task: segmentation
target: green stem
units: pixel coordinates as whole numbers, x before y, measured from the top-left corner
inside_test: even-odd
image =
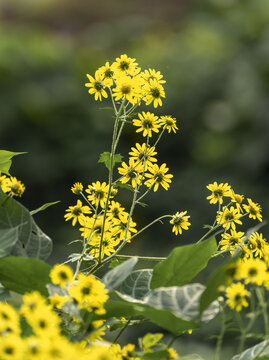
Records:
[[[269,336],[269,326],[267,308],[267,304],[265,300],[264,294],[264,290],[260,287],[256,287],[256,292],[259,303],[261,307],[264,321],[265,331],[266,338],[268,338]]]
[[[127,259],[131,258],[136,257],[141,260],[158,261],[162,261],[168,259],[165,257],[153,257],[143,256],[139,256],[133,255],[135,256],[127,255],[120,255],[122,254],[114,256],[117,258]]]
[[[223,342],[224,336],[226,329],[226,325],[224,319],[221,323],[221,330],[219,335],[218,336],[217,344],[216,345],[216,351],[215,360],[219,360],[220,359],[220,355]],[[224,310],[221,304],[219,304],[220,306],[220,312],[223,316],[224,313]]]
[[[124,326],[117,335],[114,340],[112,344],[115,344],[119,338],[125,330],[129,325],[131,321],[132,318],[130,318],[126,323]]]

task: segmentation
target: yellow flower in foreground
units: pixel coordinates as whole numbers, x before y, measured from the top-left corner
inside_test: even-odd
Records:
[[[191,224],[190,223],[188,220],[190,216],[186,216],[187,211],[183,211],[185,212],[178,212],[174,215],[173,216],[172,220],[170,220],[170,223],[173,225],[172,232],[175,232],[175,235],[180,234],[182,234],[182,229],[187,230]]]
[[[231,200],[236,206],[236,208],[240,211],[238,212],[242,212],[242,208],[241,206],[244,199],[244,195],[237,194],[231,189],[230,195],[231,199]]]
[[[262,258],[263,258],[264,254],[264,249],[267,244],[265,239],[264,239],[262,234],[257,232],[255,232],[251,234],[248,240],[247,246],[250,251],[256,256]]]
[[[85,192],[89,194],[87,197],[90,202],[94,205],[96,206],[99,205],[103,208],[105,205],[106,200],[109,187],[110,186],[106,184],[106,182],[101,183],[100,181],[96,181],[98,182],[94,182],[90,185],[88,187]]]
[[[24,358],[23,356],[23,352],[24,348],[22,339],[18,336],[14,335],[10,335],[8,336],[2,336],[0,342],[0,359],[3,360],[20,360]]]
[[[98,69],[103,75],[103,83],[106,85],[111,87],[113,84],[113,78],[115,75],[115,73],[111,65],[110,67],[109,62],[106,62],[104,66],[103,66]]]
[[[148,69],[141,73],[141,75],[145,81],[149,82],[151,80],[156,80],[159,84],[166,83],[166,81],[162,79],[163,77],[163,76],[160,72],[153,69]]]
[[[139,127],[136,131],[137,132],[142,132],[143,130],[143,136],[145,137],[147,136],[152,137],[152,131],[158,134],[160,126],[158,118],[158,116],[155,116],[153,113],[141,111],[143,112],[138,114],[139,119],[133,119],[133,125]]]
[[[244,280],[246,284],[253,283],[257,285],[262,285],[262,284],[266,277],[266,274],[267,266],[264,261],[261,260],[257,258],[253,259],[249,259],[240,263],[238,270],[238,278],[244,279],[246,280]]]
[[[135,58],[131,58],[129,57],[125,54],[124,54],[117,58],[116,59],[116,60],[112,65],[111,67],[114,72],[118,74],[126,74],[126,73],[133,76],[138,74],[137,73],[140,71],[140,68],[136,67],[138,66],[138,63],[134,62],[137,60]]]
[[[77,221],[82,225],[84,225],[85,221],[85,217],[84,214],[90,214],[91,212],[90,208],[87,206],[82,206],[82,202],[79,200],[77,200],[77,204],[75,206],[71,206],[66,210],[67,214],[64,215],[65,220],[67,221],[73,219],[72,222],[72,226],[76,226],[75,225]]]
[[[119,175],[120,174],[125,176],[119,180],[123,183],[127,183],[130,179],[131,181],[132,187],[135,188],[136,184],[141,185],[141,181],[142,177],[140,173],[143,172],[143,166],[142,162],[139,163],[134,160],[134,158],[130,158],[129,161],[129,166],[124,162],[122,162],[121,167],[118,168]]]
[[[96,101],[98,100],[102,101],[102,97],[107,98],[108,96],[105,90],[105,85],[103,82],[104,78],[104,74],[98,70],[95,73],[95,77],[94,79],[91,75],[87,74],[87,76],[90,82],[85,84],[85,86],[91,88],[87,91],[91,94],[95,94],[94,95]]]
[[[164,129],[167,129],[168,133],[172,132],[170,131],[172,130],[175,134],[177,129],[178,131],[178,127],[176,125],[176,119],[171,116],[167,115],[165,116],[161,116],[160,119],[159,123],[161,126],[162,124]]]
[[[226,233],[222,234],[222,239],[219,244],[221,252],[222,251],[227,249],[229,250],[231,254],[233,254],[235,250],[244,244],[244,232],[236,232],[235,230],[231,229],[231,233]]]
[[[223,211],[219,211],[217,217],[216,217],[218,225],[219,224],[220,224],[227,230],[231,227],[234,231],[236,225],[234,224],[238,224],[242,225],[242,223],[240,219],[241,215],[238,210],[231,206],[230,208],[224,207],[224,209]]]
[[[262,222],[261,207],[258,203],[254,203],[251,199],[248,198],[248,205],[244,204],[243,206],[246,212],[249,213],[249,218],[257,219],[261,222]]]
[[[115,88],[113,88],[113,96],[114,96],[116,101],[117,101],[123,98],[127,99],[131,104],[135,104],[139,99],[141,96],[141,82],[139,77],[136,77],[132,78],[129,76],[123,76],[118,79],[117,80],[117,84]]]
[[[136,143],[136,147],[132,147],[130,153],[129,151],[129,155],[131,155],[131,158],[138,162],[141,162],[143,165],[143,169],[147,170],[148,167],[153,165],[152,162],[157,162],[157,160],[154,156],[158,153],[155,151],[155,147],[151,147],[145,143],[144,142],[141,146],[139,143]]]
[[[248,305],[247,298],[249,295],[248,291],[246,289],[243,284],[239,283],[234,284],[234,283],[227,287],[226,290],[226,295],[227,299],[226,301],[228,305],[231,309],[235,309],[237,312],[241,311],[243,307],[247,307]]]
[[[211,204],[216,204],[218,201],[221,205],[223,202],[223,197],[226,196],[226,197],[230,196],[230,192],[231,188],[229,184],[228,186],[228,183],[223,183],[217,184],[217,182],[215,182],[212,184],[207,185],[207,189],[208,189],[213,192],[212,193],[211,195],[207,197]]]
[[[71,188],[71,190],[74,194],[79,195],[81,194],[83,190],[83,186],[82,183],[78,182],[76,182],[76,184],[75,182]]]
[[[145,84],[143,89],[145,94],[147,94],[143,99],[146,103],[146,105],[148,105],[153,102],[153,104],[155,108],[159,105],[160,106],[162,106],[162,99],[160,98],[165,98],[165,94],[163,86],[155,79],[151,79],[148,81],[150,82]]]
[[[155,164],[151,167],[148,169],[150,173],[146,173],[145,176],[149,178],[145,183],[145,185],[149,187],[153,185],[154,183],[154,187],[153,189],[155,193],[158,189],[159,185],[161,185],[167,191],[170,185],[168,184],[171,183],[171,178],[174,176],[171,174],[166,174],[169,169],[170,168],[167,168],[165,163],[160,166],[160,167],[156,164]]]
[[[13,196],[17,196],[21,197],[24,191],[25,191],[25,187],[23,183],[20,183],[22,182],[16,179],[18,178],[14,177],[11,177],[2,182],[2,188],[4,192],[10,192]]]
[[[73,272],[71,268],[68,266],[64,264],[57,264],[59,265],[54,265],[54,266],[50,272],[50,276],[52,283],[60,286],[61,287],[65,287],[67,283],[71,283],[72,281],[73,276]]]

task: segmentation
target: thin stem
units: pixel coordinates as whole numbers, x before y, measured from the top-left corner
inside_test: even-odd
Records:
[[[267,339],[269,336],[269,325],[267,309],[267,304],[265,300],[264,294],[264,290],[260,287],[256,287],[256,291],[257,297],[259,301],[259,303],[262,309],[263,319],[264,319],[265,333]]]
[[[130,318],[126,323],[124,326],[117,335],[114,340],[112,344],[115,344],[119,338],[128,326],[130,323],[132,318]]]
[[[181,335],[182,334],[178,335],[172,335],[172,337],[167,345],[167,348],[170,348],[176,339],[180,337]]]
[[[223,321],[221,323],[221,330],[219,336],[218,334],[218,338],[216,346],[216,351],[215,360],[219,360],[220,358],[221,348],[223,343],[224,335],[226,330],[226,326],[224,318]],[[224,313],[224,310],[222,305],[220,304],[219,303],[220,307],[220,312],[223,316]]]
[[[141,260],[156,261],[162,261],[168,259],[165,257],[153,257],[143,256],[139,256],[133,255],[135,256],[127,255],[122,255],[120,254],[115,256],[117,258],[127,259],[131,258],[136,257]]]
[[[153,147],[157,147],[156,146],[160,140],[165,130],[164,127],[161,133],[160,133],[156,141],[153,146]]]

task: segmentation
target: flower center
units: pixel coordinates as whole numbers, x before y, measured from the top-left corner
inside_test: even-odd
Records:
[[[103,87],[103,85],[101,81],[96,81],[94,86],[97,91],[100,91]]]
[[[59,277],[63,280],[66,280],[67,279],[67,275],[64,271],[60,271],[59,273]]]
[[[129,69],[129,63],[125,61],[121,61],[120,66],[119,66],[121,70],[123,70],[124,71]]]
[[[219,197],[217,196],[222,197],[223,195],[223,191],[220,189],[216,189],[218,190],[214,190],[213,193],[215,197]]]
[[[160,96],[160,92],[158,88],[153,88],[151,92],[151,95],[155,98],[159,98]]]
[[[158,182],[162,182],[164,175],[161,173],[157,173],[154,175],[154,179]]]
[[[81,215],[82,213],[82,211],[80,207],[75,207],[73,210],[73,215],[77,216],[76,217]]]
[[[90,288],[88,287],[84,287],[81,289],[81,293],[84,295],[89,295],[90,293]]]
[[[153,128],[153,124],[151,120],[147,119],[146,119],[144,120],[143,120],[142,124],[144,128],[149,129]]]
[[[131,91],[131,86],[129,85],[124,85],[121,87],[121,91],[123,95],[124,93],[126,95],[130,93]]]
[[[111,69],[107,69],[104,74],[106,78],[112,78],[114,74],[114,73]]]
[[[257,275],[257,269],[253,268],[249,270],[249,273],[250,277],[253,277]]]

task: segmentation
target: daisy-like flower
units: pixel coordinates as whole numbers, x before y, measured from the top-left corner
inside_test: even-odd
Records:
[[[112,237],[112,234],[108,232],[104,235],[103,240],[101,252],[101,257],[103,260],[104,255],[109,256],[115,252],[115,247],[120,243],[120,239],[118,238]],[[89,255],[96,257],[94,258],[99,258],[100,250],[100,240],[98,240],[94,242],[91,242],[91,245],[93,245],[92,249],[90,250]]]
[[[6,181],[7,181],[7,179],[6,175],[1,175],[1,171],[0,173],[0,188],[5,192],[4,190]]]
[[[148,166],[152,166],[153,164],[151,163],[156,162],[157,162],[157,160],[154,156],[158,153],[155,151],[155,147],[151,147],[145,143],[144,142],[141,146],[139,143],[136,143],[136,147],[132,147],[131,150],[132,150],[129,154],[133,160],[139,162],[141,161],[143,165],[143,169],[147,170]]]
[[[15,334],[19,335],[20,333],[19,317],[15,309],[10,304],[6,303],[0,302],[0,337],[1,339],[1,335],[6,335]]]
[[[74,194],[79,195],[81,194],[83,190],[83,186],[82,183],[78,182],[76,182],[76,184],[75,182],[71,188],[71,190]]]
[[[244,195],[236,194],[231,188],[230,194],[231,200],[236,206],[236,208],[240,211],[238,212],[242,212],[242,206],[241,206],[244,199]]]
[[[116,59],[116,60],[112,65],[111,67],[114,72],[118,74],[126,74],[126,73],[132,76],[134,76],[138,74],[140,70],[141,69],[137,67],[138,65],[139,64],[135,62],[136,60],[135,58],[131,58],[129,57],[125,54],[124,54],[117,58]]]
[[[114,219],[118,219],[124,221],[125,221],[129,214],[126,212],[124,207],[122,207],[120,203],[112,200],[107,211],[107,219],[112,221]]]
[[[72,218],[72,226],[76,226],[75,225],[77,221],[82,225],[84,225],[85,221],[85,217],[84,214],[90,214],[91,212],[90,208],[87,206],[82,206],[82,202],[79,200],[77,200],[77,204],[74,206],[68,206],[70,207],[66,210],[67,214],[64,215],[65,221],[71,220]]]
[[[265,262],[258,258],[253,259],[251,258],[241,263],[240,264],[238,270],[238,277],[245,280],[244,281],[246,284],[253,283],[259,286],[262,285],[263,282],[266,277],[266,274],[267,266]]]
[[[24,343],[20,336],[11,334],[13,335],[6,336],[2,336],[1,338],[0,345],[0,358],[4,360],[18,360],[23,359],[24,355]]]
[[[189,218],[191,216],[186,216],[187,212],[188,211],[183,211],[185,212],[178,212],[174,215],[173,216],[172,220],[170,220],[170,223],[173,225],[172,232],[175,232],[175,235],[180,234],[182,234],[182,229],[187,230],[191,224],[190,225]]]
[[[25,317],[27,318],[31,318],[36,312],[38,312],[40,308],[46,307],[46,300],[38,291],[34,291],[34,292],[24,294],[23,299],[23,303],[20,309],[20,313]]]
[[[142,78],[147,82],[149,82],[151,80],[156,80],[159,84],[166,83],[166,82],[167,81],[163,80],[163,76],[160,72],[153,69],[148,69],[141,73]]]
[[[235,309],[237,312],[241,311],[243,307],[248,307],[248,304],[247,299],[249,296],[249,294],[243,284],[239,283],[234,283],[232,284],[226,288],[226,295],[227,299],[226,301],[228,305],[231,309]]]
[[[159,123],[161,126],[162,124],[164,129],[167,129],[168,133],[172,132],[170,131],[172,130],[175,134],[177,129],[178,131],[178,127],[176,125],[176,118],[172,118],[174,117],[167,115],[165,116],[161,116],[160,119]]]
[[[95,73],[95,77],[90,76],[92,75],[87,74],[87,76],[90,82],[85,84],[85,86],[91,88],[87,91],[91,94],[94,94],[94,97],[96,101],[98,100],[102,101],[102,97],[107,98],[108,96],[105,90],[105,86],[106,86],[103,81],[104,79],[104,75],[102,71],[101,73],[98,69]]]
[[[258,203],[254,203],[251,199],[248,198],[248,205],[244,204],[243,205],[243,206],[245,210],[249,215],[249,218],[257,219],[261,222],[262,222],[261,207]]]
[[[108,86],[111,87],[113,84],[113,77],[115,77],[115,71],[113,70],[111,65],[109,65],[109,62],[106,62],[104,66],[103,66],[98,69],[103,75],[103,83]]]
[[[131,218],[129,222],[127,233],[126,235],[126,230],[128,222],[128,219],[124,219],[123,221],[115,219],[114,221],[113,230],[113,235],[121,241],[122,241],[125,239],[125,235],[126,237],[127,242],[131,242],[130,238],[131,238],[133,232],[134,235],[137,231],[136,227],[136,223]]]
[[[85,192],[89,194],[87,197],[90,202],[94,205],[96,206],[99,205],[103,208],[104,208],[106,200],[109,187],[109,185],[104,182],[102,183],[100,181],[94,182],[90,185],[88,187]]]
[[[82,233],[81,235],[85,238],[88,239],[88,243],[91,244],[96,244],[96,241],[99,241],[102,231],[103,227],[104,219],[102,215],[100,215],[96,217],[94,216],[90,218],[88,217],[86,220],[85,226],[79,229]],[[106,218],[104,229],[104,234],[109,231],[112,226],[111,220],[107,219]]]
[[[61,309],[62,306],[67,302],[71,300],[69,296],[65,295],[66,296],[60,296],[60,295],[56,293],[48,298],[52,307],[57,309]]]
[[[229,249],[227,250],[229,250],[231,254],[233,254],[237,248],[244,244],[244,236],[245,236],[244,232],[236,232],[236,231],[231,229],[231,233],[226,233],[222,234],[222,239],[219,244],[221,252],[223,250]]]
[[[150,79],[149,82],[144,85],[143,90],[146,95],[143,99],[145,101],[146,105],[148,105],[153,102],[154,107],[155,109],[158,105],[161,106],[162,106],[162,99],[160,98],[165,98],[165,94],[163,86],[155,79],[154,80]]]
[[[58,285],[63,288],[65,287],[67,283],[71,283],[73,278],[73,273],[72,269],[68,266],[64,264],[56,264],[58,265],[54,265],[54,266],[50,272],[50,277],[53,284]]]
[[[25,187],[23,183],[15,177],[11,177],[9,178],[5,178],[7,179],[2,182],[2,188],[3,192],[8,192],[12,194],[13,196],[17,196],[21,197],[25,190]]]
[[[208,189],[213,192],[212,193],[211,195],[207,197],[211,204],[216,204],[218,201],[221,205],[223,203],[223,199],[224,195],[226,197],[230,196],[231,187],[226,182],[225,184],[223,183],[217,184],[217,182],[215,182],[212,184],[207,185],[207,189]]]
[[[145,183],[146,186],[151,187],[154,183],[154,187],[153,189],[155,193],[158,189],[159,185],[161,185],[167,191],[170,185],[168,185],[172,182],[171,179],[174,176],[171,174],[166,174],[169,169],[170,168],[167,168],[165,163],[160,166],[160,167],[156,164],[153,165],[148,169],[150,173],[146,173],[145,176],[149,178]]]
[[[116,86],[113,90],[113,97],[114,95],[116,101],[120,100],[120,99],[124,98],[132,104],[133,104],[137,103],[141,96],[141,86],[140,78],[138,77],[130,78],[132,77],[124,75],[117,79]]]
[[[242,221],[240,220],[239,220],[241,216],[240,212],[232,206],[230,208],[224,207],[224,209],[223,211],[219,211],[216,220],[217,218],[217,223],[220,224],[227,230],[231,227],[234,231],[237,223],[238,224],[242,225]]]
[[[264,254],[264,249],[266,245],[267,244],[265,239],[264,239],[262,234],[257,232],[255,232],[251,234],[248,240],[247,246],[250,251],[257,257],[263,258]]]
[[[138,114],[139,119],[133,119],[133,125],[140,127],[135,131],[138,132],[142,132],[143,130],[143,136],[145,137],[147,136],[152,137],[152,131],[158,134],[160,126],[158,116],[156,116],[152,113],[148,112],[147,113],[143,111],[142,113],[143,114],[139,113]]]
[[[142,176],[141,173],[143,172],[144,168],[142,163],[139,163],[134,160],[134,158],[130,158],[129,161],[129,165],[128,165],[124,162],[122,162],[121,167],[118,168],[119,175],[120,174],[125,176],[119,180],[123,183],[127,183],[130,179],[131,181],[132,187],[135,188],[136,184],[141,185]]]

